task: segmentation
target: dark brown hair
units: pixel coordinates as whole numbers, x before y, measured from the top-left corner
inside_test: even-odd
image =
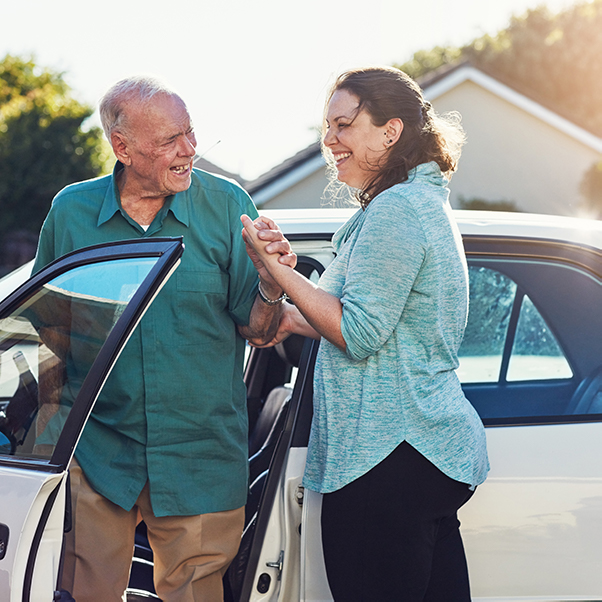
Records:
[[[408,75],[398,69],[386,67],[376,67],[347,71],[338,77],[329,94],[326,106],[336,91],[345,90],[357,97],[359,101],[358,113],[363,110],[367,112],[375,126],[384,126],[391,118],[400,118],[404,125],[400,139],[389,148],[382,158],[374,167],[374,176],[355,196],[364,208],[375,196],[394,185],[407,180],[409,171],[421,164],[433,161],[439,165],[443,174],[450,178],[456,168],[464,138],[458,114],[437,115],[428,101],[424,99],[421,89]],[[327,161],[332,162],[330,154],[323,146],[323,152]]]

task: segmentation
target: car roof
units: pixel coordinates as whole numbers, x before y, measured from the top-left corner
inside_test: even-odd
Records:
[[[463,210],[454,210],[454,215],[463,235],[517,237],[557,240],[591,246],[602,250],[602,222],[596,220],[538,214]],[[267,210],[260,212],[275,221],[286,235],[321,235],[332,234],[349,219],[358,208],[346,208],[298,209]]]

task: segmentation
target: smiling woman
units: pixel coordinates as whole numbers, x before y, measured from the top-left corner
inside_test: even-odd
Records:
[[[465,136],[459,125],[459,115],[453,112],[442,117],[436,114],[416,83],[404,73],[398,70],[364,69],[361,78],[355,77],[352,72],[341,75],[334,84],[327,102],[322,142],[326,159],[335,165],[339,181],[359,190],[356,197],[363,205],[391,186],[407,179],[409,170],[420,164],[435,160],[444,175],[450,177],[456,168]],[[382,71],[387,71],[389,78],[382,78]]]
[[[294,333],[321,339],[314,375],[313,416],[303,483],[307,489],[322,494],[321,529],[325,566],[332,595],[337,602],[453,600],[457,602],[470,601],[470,589],[457,512],[486,477],[488,466],[484,429],[478,415],[464,395],[455,371],[467,317],[468,273],[459,232],[451,213],[447,183],[456,166],[464,134],[454,122],[437,117],[416,83],[398,69],[374,68],[348,72],[339,77],[330,95],[326,113],[323,146],[326,154],[335,164],[339,180],[355,188],[362,206],[334,236],[332,242],[335,256],[316,285],[271,256],[262,240],[261,228],[276,226],[264,217],[260,223],[243,218],[246,239],[269,272],[296,305],[287,305],[274,344]]]

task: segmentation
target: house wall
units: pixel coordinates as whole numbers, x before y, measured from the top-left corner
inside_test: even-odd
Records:
[[[323,167],[316,170],[310,175],[261,205],[261,209],[309,208],[319,208],[326,205],[327,201],[323,199],[325,189],[328,183],[326,175],[326,169]]]
[[[505,200],[514,201],[520,210],[535,213],[548,213],[564,215],[577,215],[582,199],[578,189],[584,173],[599,157],[596,151],[469,80],[464,82],[432,101],[437,112],[456,110],[462,115],[462,123],[467,135],[467,140],[458,169],[450,184],[452,205],[458,208],[459,198],[480,198],[491,201]]]

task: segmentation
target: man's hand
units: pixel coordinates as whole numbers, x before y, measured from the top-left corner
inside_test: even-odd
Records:
[[[271,347],[283,341],[292,334],[298,334],[319,340],[320,336],[307,322],[296,307],[288,303],[282,304],[282,312],[276,333],[271,340],[267,341],[249,339],[249,345],[260,348]]]

